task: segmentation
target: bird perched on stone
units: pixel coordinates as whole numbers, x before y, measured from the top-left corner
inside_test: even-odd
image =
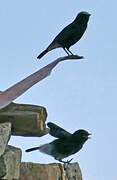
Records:
[[[88,14],[90,13],[83,11],[85,12],[80,12],[76,17],[74,21],[63,29],[55,38],[49,46],[36,58],[40,59],[42,57],[48,52],[54,49],[62,47],[68,55],[73,55],[73,54],[69,49],[70,47],[80,40],[84,33],[87,27],[87,24],[89,20],[89,18],[91,14]]]
[[[59,139],[57,139],[51,142],[37,147],[31,148],[26,150],[26,152],[30,152],[35,150],[39,150],[41,152],[49,155],[53,157],[60,162],[67,163],[69,163],[72,159],[68,161],[61,160],[71,155],[76,153],[82,148],[84,144],[88,139],[91,134],[86,131],[82,129],[80,129],[76,131],[72,134],[68,132],[62,128],[51,122],[47,123],[47,124],[50,129],[50,130],[49,134]]]

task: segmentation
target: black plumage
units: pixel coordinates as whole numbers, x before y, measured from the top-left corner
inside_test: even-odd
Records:
[[[55,136],[53,137],[59,138],[49,143],[45,144],[44,145],[32,148],[26,150],[26,152],[30,152],[36,150],[38,150],[43,153],[50,155],[56,159],[57,160],[61,162],[67,163],[61,159],[63,159],[71,155],[76,153],[77,152],[83,147],[84,143],[88,140],[90,133],[82,129],[76,131],[72,134],[68,132],[62,128],[51,122],[50,122],[47,124],[50,129],[50,135]],[[70,160],[71,161],[66,161],[68,162],[72,161]]]
[[[89,13],[84,11],[85,12],[80,12],[72,23],[67,26],[59,33],[48,47],[36,58],[40,59],[42,57],[48,52],[56,48],[58,48],[62,47],[68,55],[73,55],[73,54],[69,49],[70,47],[80,40],[84,33],[87,27],[87,22],[88,24],[90,14]]]

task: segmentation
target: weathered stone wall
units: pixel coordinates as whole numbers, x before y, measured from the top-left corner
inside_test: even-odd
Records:
[[[48,133],[49,129],[47,128],[45,123],[47,115],[46,110],[44,107],[37,106],[31,105],[26,105],[11,103],[10,105],[0,111],[0,180],[82,180],[82,175],[78,163],[76,163],[70,164],[66,167],[59,163],[47,164],[41,164],[31,163],[25,162],[21,163],[21,159],[22,155],[21,149],[11,146],[8,145],[8,142],[11,136],[11,135],[32,136],[41,136]]]
[[[19,179],[20,173],[21,156],[21,150],[18,148],[16,148],[12,146],[8,146],[7,144],[9,139],[10,139],[11,133],[11,123],[2,123],[4,124],[0,124],[0,179],[10,180],[15,179]]]

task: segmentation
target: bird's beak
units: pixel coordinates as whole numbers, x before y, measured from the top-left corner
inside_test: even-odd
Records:
[[[89,140],[91,137],[89,137],[89,135],[93,135],[90,133],[88,133],[88,136]]]
[[[90,16],[91,16],[90,12],[89,15]]]

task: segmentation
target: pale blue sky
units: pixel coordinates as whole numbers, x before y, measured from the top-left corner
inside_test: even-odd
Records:
[[[73,162],[75,161],[79,162],[83,175],[84,180],[113,180],[117,179],[116,161],[117,145],[116,141],[117,137],[117,100],[116,96],[117,90],[117,71],[116,48],[117,38],[116,34],[117,28],[117,20],[116,9],[117,5],[116,1],[106,1],[102,0],[94,1],[93,0],[87,1],[70,1],[66,0],[62,1],[57,1],[53,0],[49,1],[45,0],[42,1],[34,0],[35,1],[23,0],[18,1],[14,0],[8,1],[8,0],[0,2],[0,23],[1,61],[1,77],[0,75],[1,86],[0,90],[4,90],[59,57],[67,54],[61,49],[57,49],[50,52],[39,61],[36,58],[39,53],[46,48],[56,35],[67,25],[73,20],[80,11],[87,11],[92,14],[85,34],[81,40],[70,49],[76,54],[85,56],[84,61],[69,61],[63,62],[56,67],[50,76],[36,85],[15,101],[18,103],[25,103],[46,106],[48,114],[47,122],[51,121],[61,126],[67,130],[73,132],[81,128],[85,129],[92,133],[92,138],[86,142],[83,149],[78,153],[72,156],[74,158]],[[24,153],[25,149],[45,143],[54,139],[49,134],[43,137],[38,138],[12,137],[10,141],[11,145],[22,148],[23,153],[22,160],[43,163],[48,163],[57,162],[53,158],[38,152],[28,153]]]

